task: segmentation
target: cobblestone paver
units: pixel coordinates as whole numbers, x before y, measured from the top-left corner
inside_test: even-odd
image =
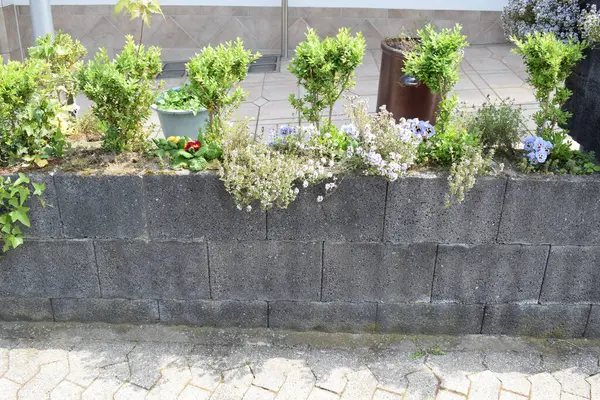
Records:
[[[121,326],[37,323],[0,323],[0,400],[26,399],[37,400],[105,399],[116,400],[154,399],[291,400],[577,400],[600,400],[599,342],[586,340],[532,339],[480,336],[452,337],[405,337],[393,335],[372,335],[305,333],[262,330],[224,330],[155,326]]]

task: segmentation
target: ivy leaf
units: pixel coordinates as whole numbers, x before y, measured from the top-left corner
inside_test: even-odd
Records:
[[[45,184],[33,183],[32,184],[34,188],[34,193],[32,193],[36,196],[41,196],[45,190],[46,189],[46,185]]]
[[[48,165],[48,160],[37,157],[37,158],[34,159],[34,163],[40,168],[42,168]]]
[[[27,207],[20,207],[14,211],[10,212],[9,215],[11,218],[12,222],[16,222],[17,221],[21,222],[24,226],[29,227],[31,226],[29,218],[27,212],[28,214],[29,208]]]
[[[24,242],[23,238],[19,236],[10,236],[10,240],[11,242],[12,248],[16,248],[23,244]]]
[[[24,183],[28,183],[30,182],[29,178],[22,173],[19,173],[19,175],[18,179],[14,182],[13,186],[18,186]]]

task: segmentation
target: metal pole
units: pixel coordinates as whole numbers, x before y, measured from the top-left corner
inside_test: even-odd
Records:
[[[50,0],[29,0],[32,26],[33,39],[44,36],[49,33],[54,36],[54,31]]]
[[[288,0],[282,0],[281,5],[281,59],[288,59]]]

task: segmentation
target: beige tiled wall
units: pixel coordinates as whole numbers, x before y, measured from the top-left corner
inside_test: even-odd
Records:
[[[181,6],[163,6],[165,17],[154,17],[150,28],[144,31],[144,44],[162,46],[165,60],[185,60],[207,44],[214,44],[241,37],[248,48],[266,53],[278,53],[280,48],[280,9],[276,7]],[[411,32],[429,21],[441,27],[449,27],[458,22],[462,24],[470,42],[474,44],[500,43],[505,41],[498,12],[458,11],[428,11],[344,8],[289,8],[289,47],[291,51],[302,40],[308,27],[315,28],[320,35],[333,35],[341,27],[350,27],[354,31],[362,31],[370,49],[377,49],[384,37],[397,35],[403,28]],[[114,16],[112,6],[55,6],[52,8],[55,27],[64,31],[81,40],[92,54],[100,47],[106,47],[110,55],[123,46],[125,34],[139,35],[140,21],[131,21],[126,16]],[[23,47],[28,48],[32,43],[31,25],[28,6],[16,6],[16,17]],[[18,45],[18,38],[9,34],[7,39],[13,52]],[[15,13],[12,6],[4,8],[4,15]]]

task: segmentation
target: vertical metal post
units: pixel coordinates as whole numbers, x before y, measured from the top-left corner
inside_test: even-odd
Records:
[[[33,38],[34,40],[39,37],[44,36],[49,33],[54,36],[54,31],[50,0],[29,0],[31,17]]]
[[[282,0],[281,5],[281,59],[288,59],[288,0]]]

